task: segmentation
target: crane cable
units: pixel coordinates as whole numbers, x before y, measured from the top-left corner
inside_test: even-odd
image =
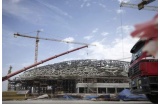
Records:
[[[123,38],[123,33],[122,20],[122,13],[120,13],[120,17],[121,21],[120,19],[121,32],[122,45],[122,59],[124,59],[124,51]],[[122,10],[120,6],[120,12]]]

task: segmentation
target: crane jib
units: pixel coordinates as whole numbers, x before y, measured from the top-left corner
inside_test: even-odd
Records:
[[[64,55],[78,50],[84,48],[88,47],[88,45],[86,45],[84,46],[70,50],[71,51],[67,51],[63,53],[53,56],[41,61],[31,65],[27,67],[24,67],[24,68],[17,71],[9,74],[3,77],[2,76],[2,81],[4,81],[15,75],[20,73],[31,68],[43,63],[53,59]]]

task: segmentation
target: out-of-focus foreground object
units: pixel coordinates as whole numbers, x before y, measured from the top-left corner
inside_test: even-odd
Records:
[[[131,34],[132,37],[137,37],[141,39],[133,46],[133,47],[130,52],[132,53],[132,59],[130,64],[128,76],[130,79],[130,85],[131,91],[132,93],[141,94],[145,94],[150,101],[155,104],[159,103],[158,102],[158,13],[153,19],[147,22],[140,24],[135,25],[135,32],[134,30]]]
[[[158,13],[153,19],[147,22],[135,25],[135,32],[134,30],[131,34],[132,37],[137,37],[141,39],[139,40],[151,40],[144,46],[142,51],[145,52],[147,52],[147,55],[151,55],[155,57],[156,58],[158,58]]]

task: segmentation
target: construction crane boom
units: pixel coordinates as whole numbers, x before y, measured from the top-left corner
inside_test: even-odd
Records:
[[[18,36],[29,38],[37,39],[36,40],[35,53],[35,59],[34,63],[37,63],[38,55],[38,47],[39,39],[44,40],[54,41],[61,42],[69,43],[74,44],[85,45],[90,46],[94,46],[96,45],[85,43],[80,42],[68,41],[56,39],[52,39],[39,37],[39,32],[41,31],[37,31],[37,36],[33,36],[23,35],[18,33],[14,34],[15,37]],[[36,66],[35,65],[35,67],[36,67]]]
[[[124,7],[135,8],[141,10],[143,8],[147,10],[154,11],[158,11],[158,7],[154,6],[150,6],[138,4],[134,4],[126,3],[122,2],[120,5],[120,7]]]
[[[45,40],[55,41],[60,42],[69,43],[73,44],[86,45],[91,46],[95,46],[97,45],[91,44],[80,42],[69,41],[56,39],[52,38],[52,39],[40,37],[39,36],[38,39]],[[18,36],[30,38],[36,39],[38,37],[33,36],[24,35],[17,33],[15,34],[14,35],[14,36]]]
[[[15,72],[9,74],[3,77],[2,76],[2,81],[4,81],[8,79],[13,76],[18,74],[31,68],[43,63],[58,57],[62,56],[66,54],[68,54],[75,51],[80,50],[80,49],[88,47],[88,45],[86,45],[84,46],[70,50],[71,51],[67,51],[63,53],[50,57],[44,60],[42,60],[29,66],[23,68]]]

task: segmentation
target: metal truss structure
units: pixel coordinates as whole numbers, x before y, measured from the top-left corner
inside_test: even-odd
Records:
[[[33,95],[34,93],[41,94],[48,93],[57,94],[61,92],[68,93],[103,93],[101,92],[110,93],[115,93],[123,89],[124,88],[128,88],[129,84],[128,83],[128,79],[127,75],[129,66],[129,62],[114,60],[99,60],[87,59],[83,60],[76,60],[66,61],[49,65],[34,68],[28,71],[26,71],[18,77],[17,77],[9,82],[13,90],[29,90]]]
[[[129,62],[114,60],[93,60],[88,59],[84,60],[78,60],[66,61],[49,65],[44,66],[35,68],[25,72],[21,75],[20,76],[21,80],[25,79],[29,79],[36,78],[44,77],[48,79],[61,78],[71,78],[76,77],[74,78],[81,77],[96,77],[113,76],[119,77],[122,76],[127,76],[128,69],[129,65]]]

